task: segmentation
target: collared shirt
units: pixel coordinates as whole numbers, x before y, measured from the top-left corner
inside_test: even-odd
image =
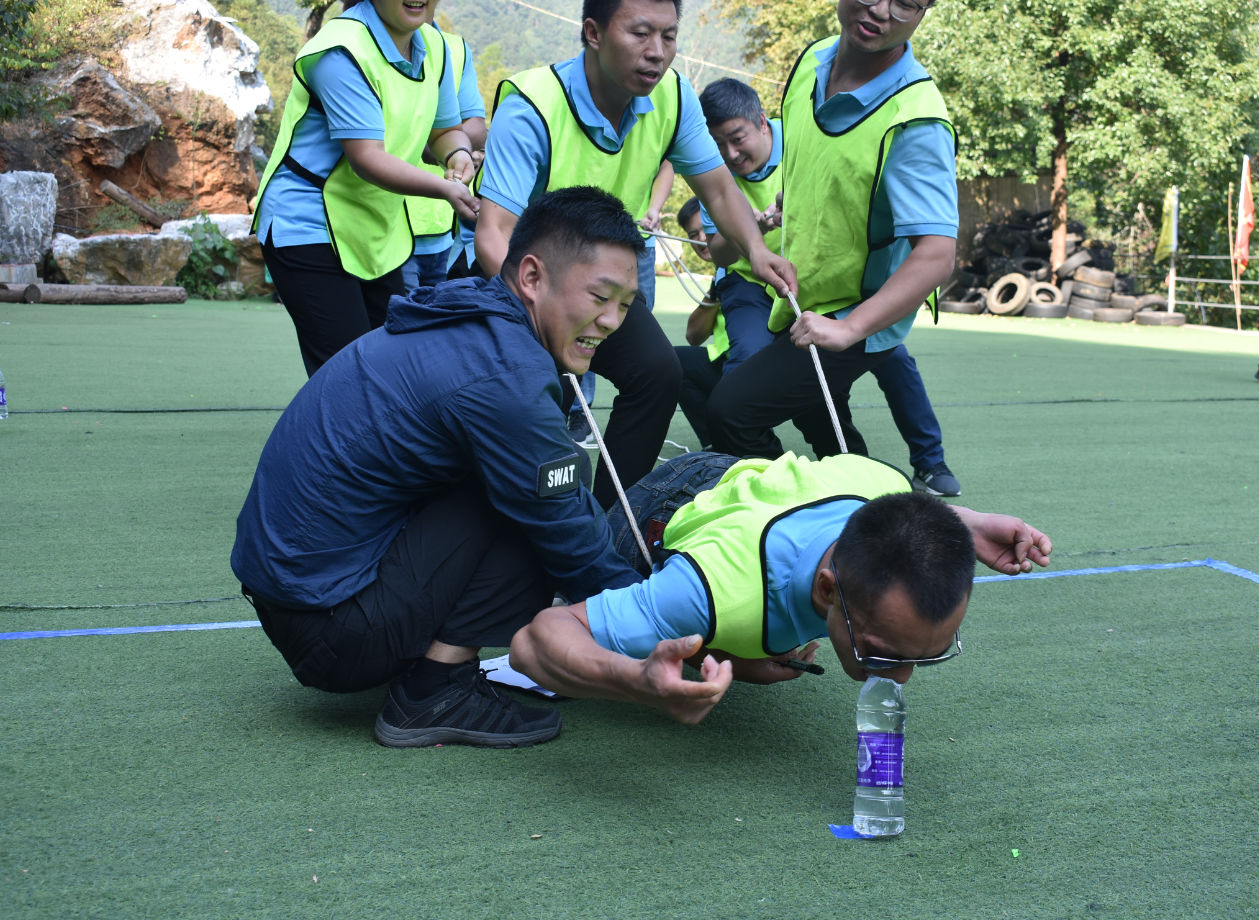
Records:
[[[323,54],[310,72],[309,85],[312,96],[322,104],[322,113],[312,106],[295,128],[289,154],[315,175],[327,176],[343,156],[342,139],[385,140],[384,112],[368,81],[345,49],[334,49]],[[265,241],[269,232],[275,246],[329,243],[321,190],[281,165],[272,177],[260,206],[258,238]],[[352,6],[341,15],[364,23],[389,62],[407,76],[420,72],[427,51],[418,30],[412,37],[410,60],[403,58],[370,1]],[[451,69],[446,68],[438,87],[439,101],[432,129],[445,129],[462,123]]]
[[[488,138],[480,194],[517,216],[544,191],[545,163],[551,152],[545,125],[535,109],[517,93],[505,98],[494,113]],[[556,72],[575,109],[578,119],[594,141],[607,150],[619,150],[640,117],[654,109],[649,97],[632,97],[616,127],[595,106],[585,74],[584,51],[576,57],[555,65]],[[689,82],[682,78],[678,133],[668,157],[676,172],[684,176],[696,175],[724,165],[719,152],[707,129],[698,99]]]
[[[883,264],[870,276],[881,286],[899,268],[911,251],[909,238],[924,235],[937,235],[955,239],[959,228],[954,138],[946,126],[932,121],[910,125],[898,133],[890,147],[873,206],[869,236],[876,238],[895,237],[895,242],[878,256]],[[840,132],[853,126],[898,90],[915,81],[928,78],[926,70],[915,60],[909,42],[903,55],[892,66],[854,91],[837,93],[826,99],[826,88],[839,42],[818,52],[819,64],[815,69],[814,110],[820,125],[829,132]],[[903,342],[915,319],[914,313],[866,339],[866,350],[873,352],[894,348]]]
[[[692,562],[680,555],[673,555],[642,583],[605,591],[586,600],[586,615],[595,641],[604,648],[639,659],[646,658],[661,639],[708,634],[710,630],[709,596]],[[803,507],[777,520],[770,528],[765,540],[769,643],[774,648],[794,648],[826,635],[826,622],[814,609],[811,598],[814,576],[825,552],[842,531],[849,518],[863,503],[854,499]]]

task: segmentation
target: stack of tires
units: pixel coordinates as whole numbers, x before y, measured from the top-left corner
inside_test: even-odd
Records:
[[[972,244],[973,261],[956,270],[938,306],[941,312],[1053,318],[1071,317],[1111,323],[1183,324],[1184,315],[1166,311],[1166,300],[1157,294],[1135,297],[1129,277],[1115,274],[1113,247],[1083,240],[1083,224],[1067,222],[1067,256],[1057,270],[1058,287],[1052,284],[1049,257],[1052,226],[1048,210],[1035,215],[1016,210],[1004,224],[986,224],[977,229]]]

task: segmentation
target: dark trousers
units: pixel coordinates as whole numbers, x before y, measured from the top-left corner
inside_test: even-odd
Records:
[[[275,247],[269,235],[262,248],[264,260],[280,297],[294,324],[302,357],[308,376],[312,376],[332,355],[364,333],[384,324],[390,296],[404,293],[400,268],[368,282],[343,271],[331,244],[316,244]]]
[[[839,444],[826,407],[810,352],[793,345],[787,332],[778,333],[770,344],[724,375],[711,394],[708,405],[714,450],[738,456],[779,457],[784,448],[772,428],[789,420],[796,425],[818,458],[839,453]],[[879,365],[890,352],[866,353],[864,340],[841,352],[818,349],[819,356],[849,452],[867,454],[866,443],[852,423],[848,400],[853,381]]]
[[[763,286],[751,282],[734,272],[728,272],[714,287],[719,298],[730,346],[725,356],[725,367],[723,373],[728,373],[752,355],[769,344],[774,338],[767,325],[773,302]]]
[[[591,363],[591,370],[611,383],[617,390],[608,422],[602,435],[623,486],[628,487],[650,471],[657,460],[678,402],[681,371],[673,346],[648,308],[639,297],[629,309],[621,326],[598,347]],[[605,465],[601,462],[595,476],[593,492],[595,498],[606,510],[617,501],[614,485]]]
[[[708,448],[712,443],[712,431],[709,423],[707,402],[712,392],[721,378],[725,361],[724,355],[713,361],[709,359],[707,349],[702,346],[675,346],[682,372],[682,379],[679,394],[679,405],[699,440],[702,448]]]
[[[902,344],[889,352],[886,360],[873,369],[874,376],[885,397],[898,431],[909,449],[910,461],[915,470],[929,470],[944,462],[941,429],[914,359]]]
[[[492,508],[479,485],[468,485],[449,490],[413,513],[380,562],[375,581],[331,609],[319,611],[287,609],[250,596],[264,630],[302,684],[333,692],[355,692],[388,683],[405,675],[421,663],[433,640],[456,646],[507,646],[515,632],[551,603],[553,586],[520,528]]]

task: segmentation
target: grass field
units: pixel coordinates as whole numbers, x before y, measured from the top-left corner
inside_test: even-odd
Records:
[[[1259,900],[1259,447],[1255,334],[944,314],[938,327],[921,318],[910,340],[944,428],[946,452],[970,506],[1024,515],[1054,537],[1053,578],[994,579],[979,573],[958,662],[922,671],[908,684],[907,831],[894,841],[836,841],[826,827],[851,821],[856,686],[837,669],[771,688],[737,686],[700,727],[682,727],[653,712],[593,700],[562,703],[566,730],[555,742],[520,751],[381,749],[370,737],[380,691],[338,697],[300,688],[253,620],[226,563],[236,516],[263,440],[304,376],[288,316],[267,302],[149,307],[0,306],[0,357],[13,414],[0,424],[0,779],[0,916],[22,920],[154,917],[694,918],[890,916],[916,918],[1254,918]],[[875,455],[903,466],[907,458],[876,385],[864,379],[853,392],[854,417]],[[686,313],[677,290],[662,280],[660,321],[679,343]],[[670,437],[695,445],[679,412]],[[608,406],[612,388],[601,382],[597,405]],[[786,445],[805,449],[788,427]]]

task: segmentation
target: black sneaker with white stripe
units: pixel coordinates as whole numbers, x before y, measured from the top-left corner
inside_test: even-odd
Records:
[[[961,492],[960,482],[943,462],[929,469],[917,469],[911,483],[913,490],[922,491],[936,496],[953,497],[960,496]]]
[[[562,728],[559,713],[549,708],[526,706],[499,692],[487,679],[476,660],[454,670],[448,685],[436,693],[418,701],[409,699],[400,680],[393,684],[375,724],[375,736],[380,744],[392,747],[423,747],[441,744],[459,744],[498,748],[523,747],[547,741],[557,736]]]

